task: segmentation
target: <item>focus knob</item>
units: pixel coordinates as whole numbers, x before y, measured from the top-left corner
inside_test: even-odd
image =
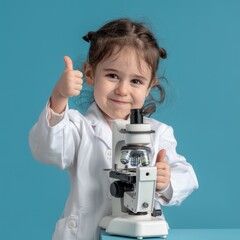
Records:
[[[110,186],[110,192],[112,196],[118,198],[122,198],[124,195],[124,186],[123,182],[119,181],[117,181],[113,182]]]
[[[114,181],[110,186],[110,192],[112,196],[118,198],[122,198],[124,196],[124,192],[131,191],[135,190],[134,189],[134,185],[130,183],[119,181]]]

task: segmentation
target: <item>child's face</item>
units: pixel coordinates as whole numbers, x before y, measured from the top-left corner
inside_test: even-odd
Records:
[[[149,93],[152,86],[150,84],[152,72],[148,65],[136,52],[136,51],[130,48],[123,48],[119,53],[115,54],[113,52],[112,56],[98,64],[94,72],[89,64],[85,64],[85,71],[86,79],[88,84],[94,86],[94,97],[97,104],[105,116],[105,117],[113,119],[127,119],[131,109],[138,108],[142,108],[146,97]]]

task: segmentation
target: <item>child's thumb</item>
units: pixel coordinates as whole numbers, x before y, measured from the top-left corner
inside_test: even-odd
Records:
[[[157,157],[156,162],[164,162],[165,160],[166,150],[165,149],[161,149],[158,153]]]
[[[73,64],[71,58],[67,56],[64,56],[65,66],[64,72],[65,71],[69,71],[73,70]]]

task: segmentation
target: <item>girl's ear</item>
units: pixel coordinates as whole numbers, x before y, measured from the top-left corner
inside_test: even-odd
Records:
[[[153,87],[157,85],[158,84],[158,80],[157,77],[155,77],[150,84],[147,92],[146,96],[148,96],[152,88]]]
[[[89,62],[85,62],[83,68],[84,66],[84,73],[86,81],[86,82],[89,86],[93,86],[94,84],[93,70],[91,64],[90,66]]]
[[[150,86],[151,88],[157,85],[158,83],[158,78],[156,76],[152,81]]]

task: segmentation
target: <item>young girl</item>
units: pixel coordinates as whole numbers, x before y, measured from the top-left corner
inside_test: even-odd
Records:
[[[88,59],[84,64],[84,73],[87,84],[94,87],[94,100],[84,117],[79,111],[68,108],[68,98],[81,94],[83,79],[83,75],[80,71],[74,70],[70,57],[64,57],[66,67],[61,77],[54,88],[51,96],[38,121],[30,131],[30,147],[35,158],[44,163],[55,165],[62,169],[68,168],[71,183],[69,196],[61,218],[57,223],[53,239],[58,240],[97,240],[99,236],[98,224],[103,217],[111,214],[111,197],[109,193],[110,182],[107,172],[102,170],[111,168],[112,164],[111,156],[112,140],[111,124],[113,119],[127,119],[131,109],[143,107],[152,87],[157,86],[163,92],[160,84],[156,75],[160,58],[166,58],[166,53],[164,49],[160,48],[152,33],[142,24],[126,19],[120,19],[108,23],[95,32],[89,32],[84,38],[90,45]],[[161,205],[179,205],[192,191],[198,187],[198,182],[192,167],[183,156],[177,155],[176,148],[177,144],[171,127],[150,118],[145,117],[144,122],[149,123],[155,132],[152,136],[151,145],[153,149],[152,156],[152,165],[157,165],[156,202]]]

